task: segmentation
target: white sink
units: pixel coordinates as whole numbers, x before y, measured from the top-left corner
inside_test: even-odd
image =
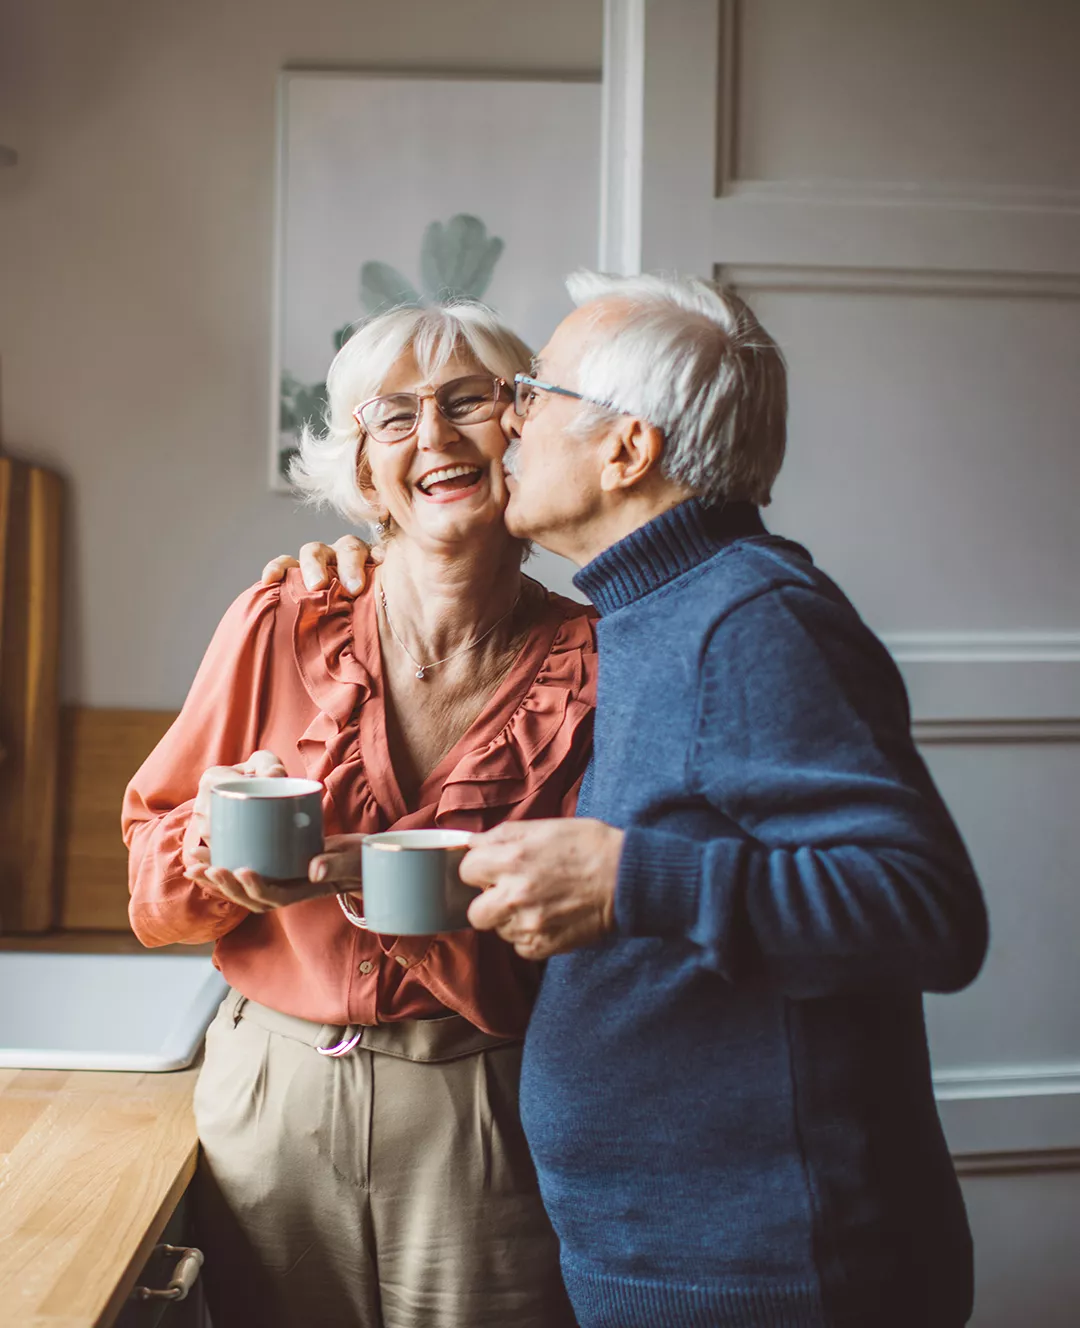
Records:
[[[0,952],[0,1067],[94,1070],[165,1071],[184,1068],[192,1063],[206,1029],[227,989],[225,981],[205,956],[80,954],[27,952]]]

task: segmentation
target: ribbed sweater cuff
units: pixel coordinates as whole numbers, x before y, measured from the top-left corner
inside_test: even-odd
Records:
[[[739,841],[718,841],[708,844],[648,828],[634,827],[625,830],[614,899],[616,927],[623,935],[687,940],[703,948],[708,964],[727,979],[733,981],[735,940],[733,916],[741,866]]]
[[[702,867],[700,845],[688,839],[638,827],[629,827],[624,834],[615,894],[615,916],[618,930],[630,936],[684,937],[695,924]]]

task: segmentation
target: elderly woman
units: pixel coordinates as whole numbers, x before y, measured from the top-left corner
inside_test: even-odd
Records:
[[[353,520],[377,520],[386,554],[356,599],[335,581],[311,594],[296,572],[244,592],[225,613],[178,719],[130,783],[124,806],[124,835],[130,850],[131,923],[145,945],[215,941],[214,960],[232,988],[209,1032],[194,1106],[203,1149],[198,1192],[214,1326],[362,1325],[366,1328],[552,1328],[573,1322],[559,1278],[557,1246],[540,1203],[516,1109],[521,1045],[538,971],[495,934],[466,931],[423,937],[380,936],[359,928],[345,882],[357,880],[358,839],[365,833],[430,825],[478,832],[507,819],[571,814],[589,755],[596,661],[591,612],[521,576],[522,546],[505,531],[504,437],[499,424],[514,373],[528,366],[528,349],[481,305],[392,310],[359,328],[330,366],[327,434],[305,434],[293,478],[308,494]],[[279,885],[209,866],[207,806],[212,785],[237,773],[305,775],[323,781],[328,850],[311,864],[310,881]]]

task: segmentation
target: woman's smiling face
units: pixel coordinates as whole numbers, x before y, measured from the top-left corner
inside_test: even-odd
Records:
[[[422,397],[418,427],[404,439],[384,443],[362,433],[362,454],[370,471],[370,481],[366,484],[363,465],[358,477],[363,491],[374,507],[388,512],[398,535],[442,546],[466,542],[502,523],[508,495],[502,461],[507,443],[500,426],[501,405],[487,421],[472,424],[452,422],[439,410],[431,394],[448,383],[475,376],[495,377],[468,354],[456,353],[436,372],[425,379],[410,351],[399,357],[381,384],[379,397],[409,392]]]

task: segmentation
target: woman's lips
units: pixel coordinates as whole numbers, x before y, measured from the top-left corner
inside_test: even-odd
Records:
[[[435,503],[446,503],[466,498],[477,492],[482,486],[486,477],[485,472],[480,472],[475,480],[462,482],[466,477],[439,482],[428,493],[416,485],[416,491],[419,496],[427,501]]]

